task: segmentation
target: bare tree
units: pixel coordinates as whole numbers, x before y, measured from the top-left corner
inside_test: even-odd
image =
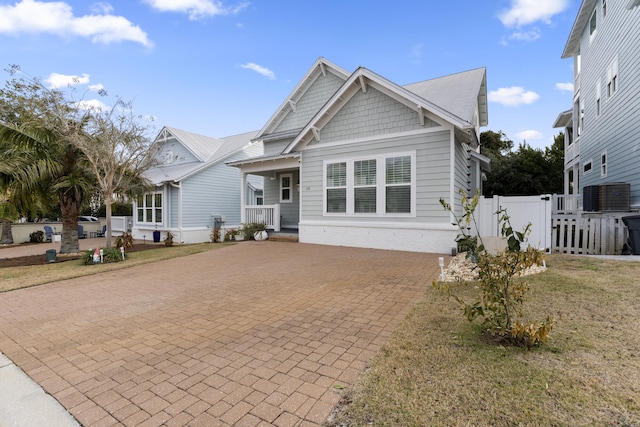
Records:
[[[134,114],[131,102],[124,102],[121,98],[117,100],[111,109],[96,107],[91,108],[84,135],[79,136],[75,143],[82,152],[90,165],[105,204],[107,229],[106,236],[106,246],[111,247],[112,232],[111,227],[112,204],[129,195],[142,192],[149,188],[150,183],[143,175],[145,171],[156,164],[156,147],[149,136],[149,121],[139,115]]]

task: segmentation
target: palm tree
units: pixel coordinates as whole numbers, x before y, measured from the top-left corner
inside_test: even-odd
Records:
[[[57,200],[62,217],[61,253],[73,253],[79,251],[77,228],[77,220],[85,195],[93,186],[86,160],[81,151],[62,135],[49,129],[23,126],[0,122],[0,186],[7,189],[16,203],[31,208],[39,203],[45,206],[51,206],[53,200]]]
[[[85,196],[93,187],[93,181],[84,155],[75,143],[86,124],[89,114],[68,94],[56,89],[48,89],[37,79],[14,78],[6,82],[5,89],[0,89],[0,186],[7,189],[13,199],[24,208],[32,209],[37,204],[51,206],[54,200],[58,203],[61,212],[63,227],[61,239],[61,253],[78,252],[77,218]],[[19,66],[10,66],[9,72],[12,76],[21,72]]]

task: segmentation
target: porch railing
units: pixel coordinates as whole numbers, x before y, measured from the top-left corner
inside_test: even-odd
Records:
[[[552,208],[552,214],[572,214],[577,213],[581,206],[581,199],[579,194],[554,194],[552,199],[553,203]]]
[[[279,203],[274,205],[255,205],[245,206],[245,214],[244,223],[265,223],[268,229],[271,229],[277,232],[280,231],[280,207]]]

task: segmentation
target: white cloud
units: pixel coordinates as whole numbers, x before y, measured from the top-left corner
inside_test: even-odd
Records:
[[[110,14],[114,9],[110,4],[106,3],[99,2],[92,5],[91,5],[90,9],[93,13],[100,14]]]
[[[51,73],[47,79],[44,79],[44,82],[48,83],[50,88],[56,88],[72,86],[82,84],[88,84],[89,80],[89,75],[85,73],[80,76],[74,75],[65,75],[57,73]]]
[[[242,68],[249,69],[254,71],[272,80],[276,79],[275,78],[275,74],[270,70],[257,64],[251,62],[240,66]]]
[[[86,110],[103,111],[107,111],[110,109],[107,105],[96,99],[91,99],[93,100],[83,100],[78,102],[77,104],[79,109]]]
[[[0,6],[0,33],[10,34],[31,33],[46,33],[61,36],[78,36],[90,38],[94,42],[108,44],[113,42],[128,41],[136,42],[148,47],[152,46],[145,32],[124,17],[111,15],[111,6],[104,4],[99,4],[98,8],[101,13],[77,17],[73,15],[72,6],[62,1],[46,2],[35,0],[22,0],[12,5]]]
[[[516,137],[525,141],[528,140],[534,140],[543,139],[544,135],[540,132],[535,130],[527,130],[516,133]]]
[[[540,30],[538,29],[534,29],[529,31],[523,32],[515,32],[508,36],[508,39],[529,42],[535,41],[541,37]]]
[[[99,92],[103,90],[104,90],[104,86],[101,84],[93,84],[95,85],[90,85],[89,84],[88,89],[92,91]]]
[[[499,18],[503,24],[508,27],[516,27],[533,23],[539,21],[550,23],[553,16],[566,10],[569,6],[569,0],[511,0],[511,7],[499,15]]]
[[[236,6],[230,7],[225,6],[222,2],[214,0],[143,0],[152,7],[162,12],[172,12],[187,13],[190,20],[196,20],[201,18],[212,17],[218,15],[227,15],[236,14],[248,6],[248,3],[241,3]]]
[[[523,104],[530,104],[539,99],[539,95],[532,91],[525,91],[524,88],[517,86],[513,86],[508,88],[500,88],[494,91],[490,91],[488,95],[489,101],[498,103],[507,106],[517,106]]]
[[[563,92],[568,92],[573,93],[574,87],[573,83],[565,82],[567,83],[556,83],[555,86],[557,89]]]

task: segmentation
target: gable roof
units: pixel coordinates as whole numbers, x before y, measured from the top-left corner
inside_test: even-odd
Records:
[[[255,139],[264,139],[263,137],[272,133],[286,116],[289,112],[294,110],[296,102],[302,98],[302,97],[320,75],[326,75],[327,72],[330,72],[344,80],[348,78],[350,73],[342,68],[320,56],[314,63],[276,111],[261,130],[256,134]]]
[[[373,87],[416,111],[417,117],[422,121],[428,111],[459,129],[467,131],[475,130],[474,119],[475,103],[480,97],[480,93],[484,93],[486,115],[486,69],[482,68],[442,78],[442,82],[447,83],[444,88],[437,88],[436,81],[440,79],[418,83],[412,88],[424,96],[419,95],[405,87],[400,86],[377,74],[361,66],[356,70],[285,149],[283,153],[289,153],[310,142],[314,137],[317,139],[319,132],[351,98],[360,90],[366,91],[367,86]],[[445,100],[446,89],[453,90],[458,97],[472,98],[468,100]],[[452,108],[455,112],[450,111],[423,96],[434,98]],[[450,87],[456,83],[461,85],[462,89],[454,89]],[[449,91],[448,96],[453,97]]]
[[[573,56],[580,52],[580,40],[583,31],[590,19],[597,0],[583,0],[572,28],[563,52],[561,58],[565,59]]]
[[[488,120],[486,73],[486,68],[483,67],[407,85],[404,88],[452,113],[470,123],[474,123],[474,116],[477,105],[480,126],[487,126]],[[469,95],[477,93],[477,97]]]
[[[248,132],[223,138],[214,138],[178,129],[165,126],[161,131],[156,139],[157,142],[161,137],[166,138],[170,135],[174,137],[193,154],[201,161],[178,164],[160,165],[148,170],[144,175],[154,184],[159,185],[164,182],[178,182],[187,178],[212,165],[220,162],[249,144],[255,136],[257,131]]]
[[[156,141],[163,139],[167,139],[173,136],[190,152],[201,162],[207,161],[223,144],[223,140],[171,127],[165,126],[156,138]]]

